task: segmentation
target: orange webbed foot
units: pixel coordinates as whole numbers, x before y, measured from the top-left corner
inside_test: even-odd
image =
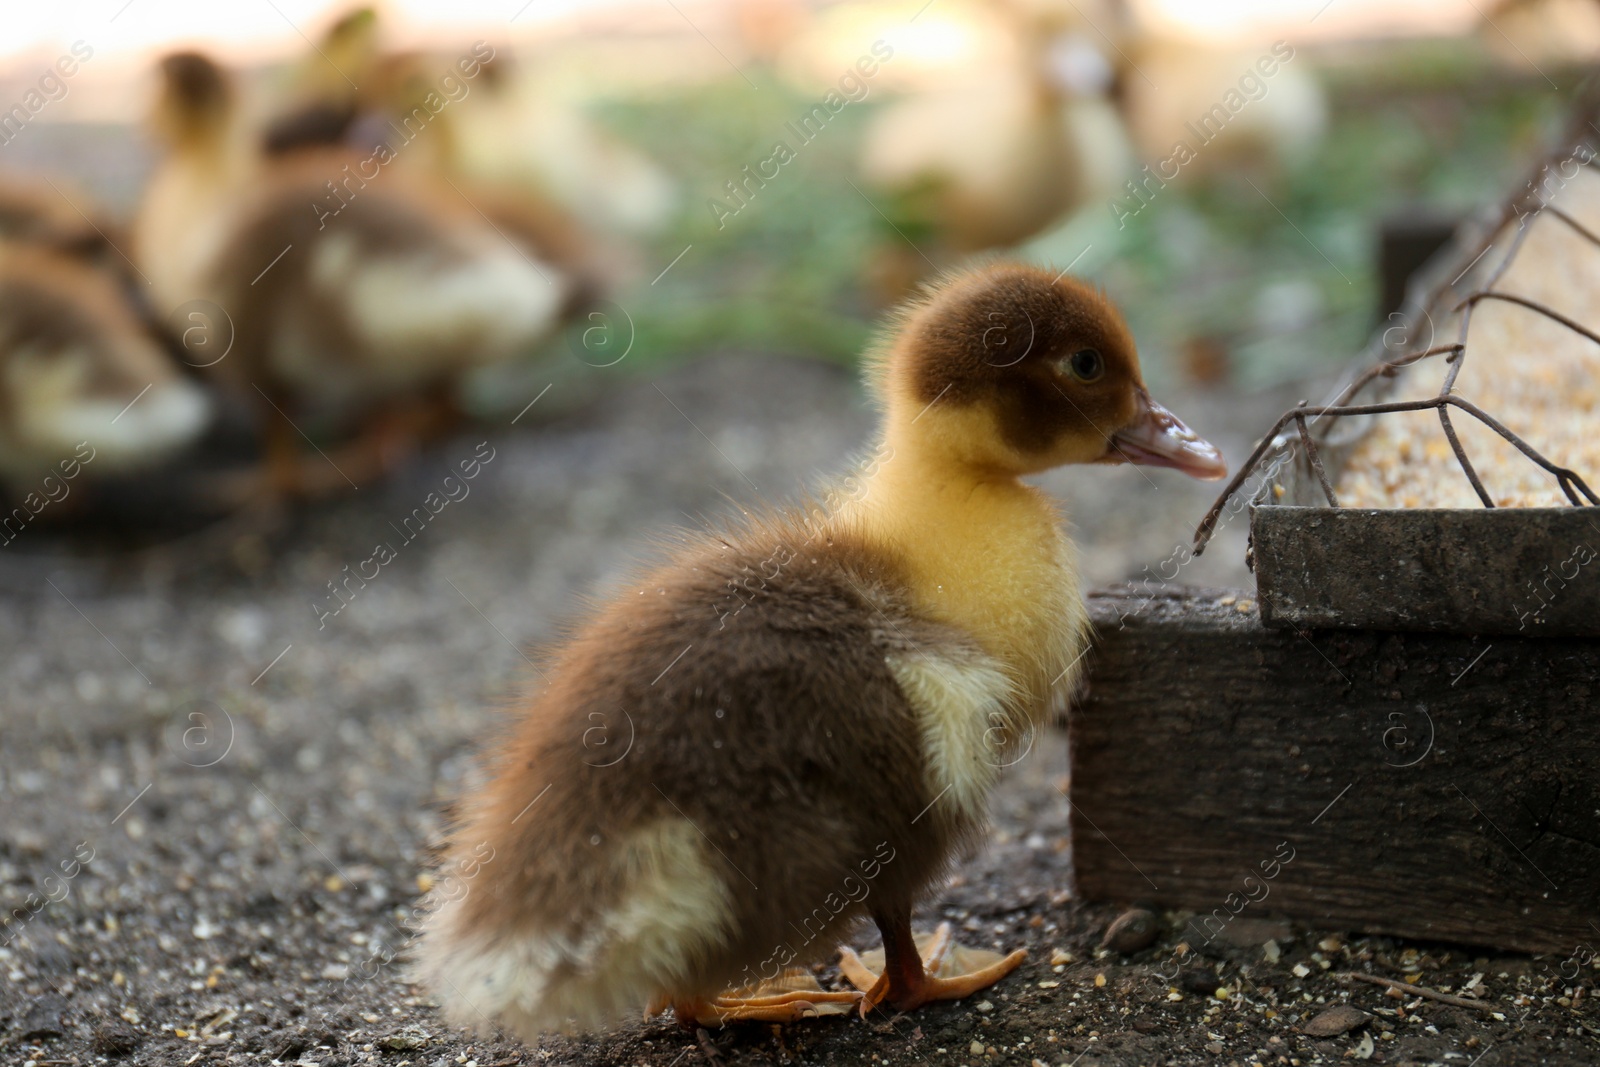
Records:
[[[808,971],[790,970],[772,980],[733,990],[712,998],[672,999],[671,1005],[680,1024],[686,1027],[721,1027],[733,1022],[747,1021],[787,1024],[807,1018],[850,1013],[864,997],[857,991],[825,991]],[[651,1005],[657,1010],[666,1006],[662,999]]]
[[[958,945],[954,940],[950,923],[942,923],[933,934],[914,939],[915,954],[910,961],[891,961],[884,950],[875,950],[862,957],[848,947],[841,948],[840,968],[847,980],[865,993],[859,1010],[863,1016],[884,1002],[899,1011],[909,1011],[936,1000],[960,1000],[990,986],[1015,970],[1027,958],[1025,949],[1005,954]]]

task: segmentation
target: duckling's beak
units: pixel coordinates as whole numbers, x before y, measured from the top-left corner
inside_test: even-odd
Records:
[[[1137,409],[1134,422],[1112,435],[1105,462],[1120,462],[1172,468],[1202,480],[1220,479],[1227,474],[1227,466],[1217,448],[1194,433],[1174,414],[1151,398],[1142,385],[1136,391]]]

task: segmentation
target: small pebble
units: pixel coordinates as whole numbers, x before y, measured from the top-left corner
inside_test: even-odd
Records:
[[[428,1039],[419,1033],[402,1031],[382,1037],[377,1043],[382,1048],[392,1051],[410,1051],[425,1047]]]
[[[1122,913],[1107,929],[1102,942],[1102,947],[1125,955],[1139,951],[1154,943],[1159,934],[1159,923],[1155,915],[1147,909],[1135,908]]]
[[[38,998],[28,1009],[22,1020],[21,1035],[24,1040],[32,1040],[62,1037],[65,1031],[64,1017],[66,1012],[66,1003],[62,998],[53,994],[47,994]]]
[[[141,1042],[141,1038],[138,1032],[124,1022],[113,1020],[95,1026],[91,1036],[91,1048],[98,1055],[109,1057],[119,1057],[128,1055],[137,1049]]]
[[[1348,1004],[1340,1004],[1327,1009],[1302,1026],[1302,1032],[1313,1037],[1331,1037],[1346,1033],[1367,1023],[1370,1017],[1364,1012]]]
[[[1203,968],[1192,968],[1183,972],[1180,978],[1180,984],[1185,990],[1206,996],[1210,996],[1216,992],[1221,984],[1219,979],[1213,971]]]

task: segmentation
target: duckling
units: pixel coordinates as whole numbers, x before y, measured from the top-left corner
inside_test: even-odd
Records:
[[[1128,129],[1141,156],[1162,181],[1188,181],[1202,175],[1226,174],[1248,168],[1273,173],[1306,159],[1322,140],[1328,125],[1328,99],[1307,59],[1298,59],[1292,46],[1283,41],[1253,49],[1205,43],[1135,26],[1128,29],[1120,47],[1116,97]]]
[[[348,11],[333,22],[290,74],[284,100],[262,131],[262,145],[267,154],[280,154],[306,147],[328,146],[339,143],[358,117],[364,86],[379,56],[379,20],[375,8],[361,5]]]
[[[656,234],[668,225],[680,207],[678,183],[655,159],[591,119],[579,102],[564,98],[552,75],[541,76],[527,64],[516,64],[503,54],[484,64],[482,75],[452,117],[457,137],[455,165],[459,174],[479,183],[520,190],[529,195],[552,200],[587,228],[628,238]]]
[[[572,282],[571,308],[583,308],[599,297],[609,273],[608,249],[548,196],[517,182],[483,179],[463,164],[460,116],[472,93],[457,73],[431,55],[415,52],[396,52],[379,59],[369,77],[369,111],[350,132],[348,141],[359,150],[386,150],[394,155],[392,166],[427,179],[442,179],[489,223],[540,260],[557,266]],[[487,82],[503,61],[493,60],[479,64],[479,77]],[[442,94],[445,77],[461,99],[451,102]]]
[[[485,785],[464,799],[445,854],[447,875],[423,931],[417,975],[454,1019],[503,1024],[530,1041],[543,1030],[601,1028],[640,1008],[673,1006],[681,1022],[713,1025],[741,1019],[778,1022],[887,1004],[900,1010],[975,993],[1019,966],[1021,950],[966,970],[946,931],[920,952],[910,928],[913,905],[982,833],[987,795],[1008,752],[1078,678],[1088,627],[1071,547],[1052,501],[1020,478],[1066,463],[1145,463],[1213,479],[1226,473],[1220,454],[1148,395],[1130,332],[1109,300],[1084,282],[1026,266],[995,265],[947,280],[905,309],[870,361],[869,380],[884,412],[878,445],[852,485],[803,508],[750,515],[723,528],[685,535],[664,560],[602,606],[551,657],[494,759]],[[856,990],[824,991],[783,970],[820,961],[860,918],[877,923],[887,955],[881,974],[847,951],[840,966]]]
[[[893,300],[902,297],[932,266],[942,268],[962,255],[1020,244],[1102,194],[1108,194],[1133,167],[1131,148],[1108,94],[1114,72],[1073,9],[1037,8],[1022,4],[1000,4],[995,12],[1005,18],[1020,55],[1018,63],[986,70],[981,81],[950,85],[896,102],[878,112],[864,136],[861,173],[898,232],[888,232],[874,266],[876,289]]]
[[[269,156],[346,144],[367,151],[374,139],[389,140],[398,131],[408,142],[399,157],[406,167],[424,167],[460,183],[501,190],[496,200],[519,199],[543,202],[543,214],[566,213],[587,229],[638,236],[660,231],[677,207],[677,189],[671,177],[648,156],[605,131],[484,41],[452,61],[412,53],[386,53],[380,48],[381,24],[375,9],[361,6],[335,22],[299,65],[287,100],[261,133],[261,146]],[[413,146],[405,121],[426,92],[448,105],[423,112],[430,135]],[[416,92],[418,72],[427,77],[421,93]],[[437,72],[421,61],[437,59]]]
[[[1486,5],[1476,30],[1477,36],[1500,64],[1541,78],[1546,67],[1593,63],[1600,50],[1600,7],[1591,0],[1502,0]]]
[[[448,387],[458,373],[529,351],[558,326],[573,285],[560,270],[507,239],[452,190],[388,168],[381,159],[335,151],[306,151],[268,161],[236,120],[233,83],[217,64],[196,53],[178,53],[161,61],[162,93],[154,125],[168,143],[168,155],[148,187],[135,227],[137,253],[164,315],[197,298],[220,306],[231,326],[232,348],[213,371],[259,404],[279,480],[294,480],[287,459],[295,453],[299,431],[289,424],[295,410],[343,424]],[[393,449],[375,446],[362,462],[381,467]]]
[[[49,469],[65,461],[92,462],[94,475],[127,471],[159,461],[196,439],[207,423],[211,406],[202,388],[179,373],[124,298],[115,279],[75,259],[47,248],[0,240],[0,477],[17,486],[32,485]]]
[[[64,253],[88,256],[103,253],[109,240],[106,233],[112,226],[97,208],[90,207],[88,213],[79,213],[86,202],[83,197],[74,195],[70,200],[54,189],[16,175],[0,175],[0,238],[50,248]]]

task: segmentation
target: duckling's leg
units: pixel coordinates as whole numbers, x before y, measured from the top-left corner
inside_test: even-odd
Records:
[[[303,474],[298,435],[278,401],[269,398],[270,409],[261,409],[262,420],[264,481],[268,495],[280,499],[294,498],[302,492]]]
[[[881,974],[875,974],[851,948],[841,948],[840,968],[847,979],[867,994],[859,1007],[863,1016],[884,1001],[899,1011],[909,1011],[935,1000],[958,1000],[993,984],[1017,968],[1026,956],[1024,949],[1005,955],[955,945],[949,923],[942,924],[920,952],[910,927],[909,911],[892,916],[875,915],[884,943],[884,966]]]
[[[806,1017],[849,1013],[862,999],[863,994],[856,991],[824,991],[809,972],[792,970],[775,979],[728,992],[713,998],[689,998],[671,1001],[678,1021],[685,1026],[721,1027],[736,1021],[757,1021],[775,1023],[794,1022]],[[658,1010],[666,1004],[659,1002],[651,1007]]]

